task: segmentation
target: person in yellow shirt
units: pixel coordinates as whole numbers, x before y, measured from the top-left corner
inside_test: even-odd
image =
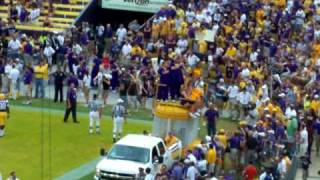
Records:
[[[237,50],[233,43],[232,42],[226,51],[225,56],[230,58],[234,58],[236,56],[237,52]]]
[[[176,15],[178,19],[183,19],[185,16],[185,12],[182,8],[178,7],[176,11]]]
[[[159,38],[160,30],[160,24],[156,22],[153,22],[152,27],[152,31],[151,35],[154,40],[157,40]]]
[[[185,21],[181,21],[179,28],[178,26],[177,34],[180,36],[187,36],[188,30],[188,25]]]
[[[227,137],[224,129],[220,129],[217,136],[217,139],[223,144],[224,148],[225,150],[227,146],[228,137],[227,139]]]
[[[205,55],[206,52],[207,54],[208,44],[205,40],[200,40],[198,41],[199,53],[201,55]]]
[[[0,137],[3,137],[5,133],[4,128],[5,130],[5,123],[8,117],[9,117],[9,114],[10,110],[9,112],[8,100],[6,100],[5,95],[1,93],[0,96]]]
[[[169,147],[178,142],[178,138],[173,134],[175,133],[169,132],[170,133],[166,136],[164,142],[165,140],[165,144],[168,148]]]
[[[319,95],[315,95],[313,100],[311,101],[310,108],[318,117],[320,114],[320,106]]]
[[[168,35],[169,26],[170,22],[169,24],[168,20],[163,20],[160,24],[160,37],[164,39],[166,39],[167,33]]]
[[[208,174],[214,173],[216,161],[217,161],[216,149],[214,148],[212,144],[210,144],[209,147],[208,152],[207,150],[206,158],[208,165]]]
[[[40,65],[35,66],[34,70],[35,78],[35,83],[36,87],[35,92],[35,98],[44,98],[45,94],[44,89],[44,81],[48,76],[48,66],[43,59],[39,64]],[[39,97],[39,93],[41,94]]]

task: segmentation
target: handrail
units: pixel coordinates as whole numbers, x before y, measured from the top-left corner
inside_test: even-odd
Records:
[[[291,163],[291,167],[290,165],[289,169],[285,175],[284,180],[293,180],[295,179],[297,170],[299,166],[299,162],[300,162],[298,158],[299,158],[297,154],[295,153],[292,158]]]
[[[139,27],[138,30],[139,31],[145,27],[147,23],[148,23],[154,19],[156,15],[156,13],[152,16]]]
[[[79,21],[80,21],[82,17],[89,8],[91,6],[96,5],[94,4],[98,2],[94,2],[98,0],[92,0],[89,2],[88,3],[82,10],[79,15],[74,21],[72,25],[76,25],[78,22]],[[82,2],[84,2],[83,0]]]

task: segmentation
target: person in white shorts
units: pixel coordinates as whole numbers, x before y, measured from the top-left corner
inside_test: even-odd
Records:
[[[121,136],[123,128],[123,123],[126,122],[126,110],[124,106],[122,104],[124,101],[122,99],[118,99],[117,102],[117,104],[113,107],[112,111],[113,129],[113,142],[116,142]]]
[[[89,133],[91,134],[93,133],[93,129],[94,123],[95,121],[96,127],[96,133],[99,134],[100,134],[100,121],[102,113],[102,104],[97,100],[97,96],[95,93],[93,96],[93,100],[90,101],[88,106],[90,110],[89,115],[90,122],[89,125]]]

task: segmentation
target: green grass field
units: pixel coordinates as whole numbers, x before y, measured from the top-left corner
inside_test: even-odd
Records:
[[[71,170],[76,168],[92,160],[97,158],[102,147],[108,149],[112,144],[112,124],[110,120],[110,106],[105,108],[101,135],[88,135],[88,112],[87,108],[80,106],[78,116],[81,124],[73,124],[70,117],[68,124],[62,122],[64,110],[64,104],[55,104],[47,100],[34,100],[32,106],[21,105],[21,101],[11,102],[11,116],[7,123],[6,132],[6,136],[0,139],[0,171],[5,179],[11,171],[15,169],[20,179],[34,180],[41,179],[52,179],[60,176]],[[150,110],[141,110],[140,112],[131,114],[129,121],[124,128],[125,133],[140,133],[145,129],[151,131],[151,124],[152,116]],[[222,120],[218,122],[218,128],[223,128],[227,130],[234,130],[236,126],[233,122]],[[81,179],[83,180],[92,180],[92,173]],[[202,130],[200,134],[206,133]]]
[[[88,135],[88,119],[86,114],[80,116],[80,124],[75,124],[70,122],[66,124],[62,123],[63,112],[59,111],[43,112],[29,108],[11,107],[12,113],[10,118],[7,123],[6,136],[0,139],[0,170],[3,176],[7,177],[10,171],[16,170],[20,179],[28,179],[32,180],[41,179],[50,179],[62,175],[67,171],[71,170],[99,156],[100,148],[107,148],[111,145],[112,139],[111,133],[112,129],[111,121],[106,120],[102,121],[102,131],[101,135]],[[152,124],[141,121],[142,122],[130,122],[124,126],[125,133],[140,133],[144,129],[150,130]],[[49,135],[50,120],[51,122],[51,137]],[[48,140],[51,138],[51,145]],[[51,146],[51,151],[49,151],[49,146]]]

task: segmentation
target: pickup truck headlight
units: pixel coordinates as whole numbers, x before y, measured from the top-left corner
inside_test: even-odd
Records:
[[[101,172],[100,169],[97,168],[96,171],[96,176],[99,177],[100,177],[101,173],[100,175]]]

